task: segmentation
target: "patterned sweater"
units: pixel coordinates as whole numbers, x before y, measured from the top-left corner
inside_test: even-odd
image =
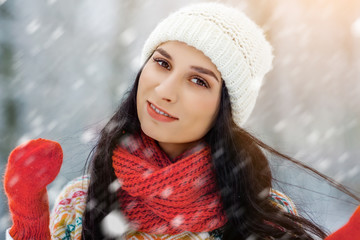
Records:
[[[85,209],[86,193],[89,182],[89,176],[84,176],[75,179],[66,185],[58,197],[51,214],[50,221],[50,228],[52,239],[73,240],[81,240],[82,222],[82,216]],[[135,240],[138,239],[151,240],[179,239],[183,240],[188,239],[201,240],[206,239],[221,240],[221,231],[214,231],[210,233],[198,233],[184,232],[175,236],[173,235],[154,235],[138,232],[133,232],[129,231],[124,235],[122,239],[131,239]],[[290,199],[279,191],[271,190],[270,197],[273,203],[284,211],[297,215],[296,208]]]

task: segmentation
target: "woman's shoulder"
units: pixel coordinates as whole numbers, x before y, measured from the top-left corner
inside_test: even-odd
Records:
[[[63,188],[61,192],[56,199],[54,207],[51,214],[50,222],[50,226],[51,234],[53,239],[81,239],[82,222],[83,214],[86,204],[86,199],[87,191],[89,183],[89,176],[85,175],[77,178],[71,181]]]
[[[278,207],[284,211],[294,215],[298,215],[295,205],[291,199],[283,193],[277,190],[273,189],[271,189],[270,192],[269,197],[273,204]]]

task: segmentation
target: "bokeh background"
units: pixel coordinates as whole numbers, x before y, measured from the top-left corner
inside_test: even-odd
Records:
[[[97,133],[115,110],[139,69],[139,56],[144,41],[159,20],[180,7],[198,1],[138,0],[71,1],[43,0],[24,1],[16,0],[0,0],[0,169],[3,174],[10,151],[17,145],[27,140],[40,137],[58,141],[64,149],[64,162],[59,176],[48,188],[51,204],[64,185],[73,178],[82,175],[86,159],[95,141]],[[220,1],[242,10],[264,29],[267,37],[274,47],[274,68],[266,77],[254,111],[245,128],[271,146],[313,167],[352,189],[359,197],[360,187],[360,17],[360,0],[226,0]],[[334,188],[321,179],[285,161],[270,156],[277,187],[287,193],[294,201],[301,212],[330,231],[336,229],[346,222],[356,207],[356,202]],[[6,198],[1,184],[0,205],[0,239],[5,239],[5,229],[11,225]]]

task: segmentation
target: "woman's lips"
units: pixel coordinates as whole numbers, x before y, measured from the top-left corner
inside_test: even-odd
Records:
[[[153,104],[149,102],[147,102],[147,111],[151,117],[155,119],[156,120],[164,122],[171,122],[179,119],[175,117],[174,117],[165,111],[164,111]],[[155,107],[156,109],[156,110],[154,109]]]

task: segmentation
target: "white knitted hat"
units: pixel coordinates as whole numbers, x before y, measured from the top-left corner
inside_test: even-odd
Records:
[[[220,73],[224,81],[230,97],[232,113],[233,119],[238,126],[242,126],[248,118],[254,107],[264,75],[272,68],[272,60],[273,58],[271,45],[267,42],[261,29],[243,13],[235,9],[219,3],[198,3],[183,8],[171,14],[157,25],[146,41],[142,51],[141,60],[143,64],[153,53],[158,46],[166,41],[175,40],[183,42],[203,52],[215,65]]]

